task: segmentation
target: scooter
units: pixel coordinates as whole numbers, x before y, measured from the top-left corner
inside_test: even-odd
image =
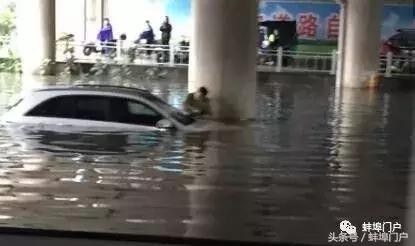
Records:
[[[189,49],[190,43],[187,41],[184,40],[180,42],[180,46],[178,47],[177,48],[174,53],[174,59],[175,63],[180,64],[188,64],[189,62]]]
[[[392,71],[395,72],[407,74],[411,74],[415,72],[415,50],[409,49],[402,49],[400,53],[400,58],[395,61],[392,66]]]
[[[89,42],[84,45],[83,49],[83,53],[85,56],[89,56],[93,53],[98,53],[112,55],[116,53],[118,40],[114,39],[109,41],[100,43],[94,42]],[[127,38],[125,34],[121,34],[119,40],[123,41]]]
[[[132,62],[138,57],[142,58],[143,59],[151,57],[152,54],[155,54],[155,58],[157,62],[162,63],[168,61],[169,51],[161,47],[153,47],[150,45],[156,45],[160,43],[157,41],[153,42],[149,44],[148,40],[144,38],[140,38],[135,41],[133,46],[129,48],[127,52],[129,59],[130,62]]]
[[[113,54],[116,53],[116,44],[117,40],[111,40],[111,41],[99,44],[98,44],[95,42],[90,42],[84,45],[83,49],[83,53],[85,56],[89,56],[93,53],[109,54]]]

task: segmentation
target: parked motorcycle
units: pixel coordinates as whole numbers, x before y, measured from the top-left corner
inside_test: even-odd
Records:
[[[93,53],[98,53],[110,55],[110,56],[116,53],[117,49],[117,44],[118,40],[114,39],[107,42],[100,43],[94,42],[89,42],[84,45],[83,49],[83,53],[85,56],[89,56]],[[125,34],[121,34],[119,40],[123,41],[126,40],[127,36]]]
[[[188,64],[189,62],[189,50],[190,42],[184,40],[179,43],[179,47],[174,51],[174,62],[177,64]]]
[[[149,44],[147,39],[143,38],[140,38],[135,41],[134,40],[134,45],[128,48],[127,53],[130,62],[134,62],[137,58],[146,59],[150,58],[154,54],[157,61],[157,62],[162,63],[167,62],[169,59],[169,54],[168,49],[162,48],[163,47],[151,46],[154,45],[160,45],[160,41],[153,41],[153,42]]]
[[[415,73],[415,49],[402,49],[399,58],[394,61],[392,65],[392,70],[393,72],[397,72],[405,74],[411,74]]]

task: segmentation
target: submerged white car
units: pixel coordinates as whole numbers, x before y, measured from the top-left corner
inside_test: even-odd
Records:
[[[57,129],[67,131],[75,130],[88,131],[151,131],[163,129],[174,129],[193,132],[214,130],[220,126],[211,122],[195,119],[183,113],[147,91],[133,88],[99,85],[79,85],[64,87],[50,87],[34,90],[29,93],[25,93],[15,104],[10,106],[1,121],[7,124],[30,125],[50,129]]]

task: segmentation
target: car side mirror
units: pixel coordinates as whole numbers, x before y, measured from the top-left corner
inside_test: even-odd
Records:
[[[169,120],[165,119],[163,119],[161,120],[156,123],[156,127],[160,129],[170,129],[174,128],[174,127],[173,123]]]

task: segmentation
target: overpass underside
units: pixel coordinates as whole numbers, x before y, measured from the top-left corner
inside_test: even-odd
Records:
[[[191,0],[192,36],[189,72],[189,90],[193,91],[200,86],[206,86],[210,90],[213,101],[215,115],[219,118],[253,118],[255,105],[257,25],[257,13],[258,1],[250,0]],[[285,0],[285,2],[336,3],[341,5],[339,48],[339,55],[337,71],[337,81],[339,86],[357,88],[369,87],[375,85],[379,63],[379,46],[381,23],[381,12],[383,4],[411,4],[413,0],[307,0]],[[19,35],[22,43],[31,40],[30,48],[26,50],[22,44],[21,54],[24,73],[32,73],[38,70],[39,65],[46,59],[55,60],[55,0],[35,0],[27,1],[19,0],[17,6]]]

